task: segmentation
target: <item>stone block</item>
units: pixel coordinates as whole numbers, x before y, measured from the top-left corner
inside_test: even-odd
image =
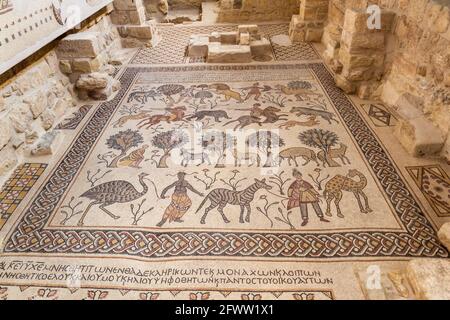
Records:
[[[11,139],[12,135],[10,125],[6,119],[0,119],[0,150],[8,144]]]
[[[339,52],[339,60],[342,64],[348,68],[367,67],[373,66],[374,60],[370,55],[364,54],[353,54],[349,52],[348,48],[344,47]]]
[[[294,15],[291,20],[290,26],[289,29],[289,36],[292,42],[301,42],[305,41],[306,35],[306,25],[301,19],[299,15]]]
[[[222,32],[220,35],[220,43],[224,44],[225,45],[233,45],[237,44],[238,38],[238,33],[236,32]]]
[[[40,90],[35,90],[37,91],[31,92],[23,99],[24,103],[28,105],[32,114],[34,119],[38,118],[42,112],[46,109],[47,105],[47,97],[45,93],[44,95],[44,92]]]
[[[438,235],[439,239],[444,246],[450,251],[450,222],[447,222],[446,224],[445,222],[439,230]],[[444,201],[448,201],[448,198],[447,200],[443,199]]]
[[[317,42],[317,43],[321,42],[321,39],[323,35],[323,28],[308,28],[306,31],[305,41],[308,42]]]
[[[210,44],[208,48],[208,57],[207,62],[212,63],[248,63],[252,61],[252,56],[250,46],[228,45],[224,45]]]
[[[342,44],[349,48],[349,52],[354,52],[360,50],[368,49],[375,50],[383,50],[385,46],[385,37],[384,33],[374,33],[364,34],[352,33],[344,30],[342,34]]]
[[[347,9],[345,12],[343,30],[352,33],[366,33],[387,32],[391,30],[394,18],[395,18],[395,13],[385,10],[381,10],[381,22],[380,29],[369,29],[369,21],[370,15],[366,11],[366,9]]]
[[[246,32],[244,32],[239,34],[239,44],[242,45],[249,45],[250,43],[250,34]]]
[[[397,112],[402,119],[409,120],[421,117],[423,116],[424,100],[422,97],[415,96],[410,93],[403,93],[398,99],[395,104]]]
[[[8,114],[8,118],[12,126],[17,133],[22,133],[26,131],[29,127],[33,120],[33,116],[27,104],[21,103],[17,103],[12,105]]]
[[[398,120],[394,133],[397,138],[405,149],[412,155],[416,157],[429,156],[433,156],[439,154],[444,145],[444,140],[441,131],[430,121],[424,117],[420,117],[409,120],[404,119]]]
[[[188,53],[189,57],[196,58],[206,57],[208,54],[208,47],[210,42],[210,38],[207,36],[193,36],[190,40],[188,51]]]
[[[87,93],[90,98],[95,100],[104,101],[109,99],[115,91],[116,92],[120,87],[120,82],[117,80],[111,78],[106,88],[94,90],[92,90]]]
[[[153,26],[149,25],[133,26],[135,25],[129,25],[125,26],[119,26],[118,29],[119,35],[124,38],[129,37],[131,37],[141,39],[146,39],[151,40],[153,37],[154,30]]]
[[[450,259],[416,259],[410,261],[407,266],[407,277],[414,291],[416,298],[424,300],[450,300]]]
[[[118,11],[124,10],[127,11],[131,11],[136,10],[141,7],[143,6],[142,0],[114,0],[113,2],[114,8]]]
[[[100,70],[101,65],[99,59],[97,58],[92,59],[88,58],[82,58],[80,59],[75,59],[73,60],[71,65],[74,72],[88,73],[96,72]]]
[[[257,34],[258,34],[258,30],[259,30],[257,25],[239,25],[238,28],[238,33],[240,34],[244,33],[248,33],[252,35]]]
[[[103,47],[101,34],[97,32],[81,32],[74,34],[70,35],[61,40],[57,48],[57,54],[59,59],[87,58],[94,58],[101,53]]]
[[[110,78],[107,74],[103,73],[90,73],[92,74],[83,75],[79,78],[76,84],[76,88],[86,90],[92,90],[103,89],[107,87],[109,82],[109,78]]]
[[[264,38],[261,40],[255,40],[250,43],[251,52],[253,56],[257,56],[270,55],[272,54],[272,47],[270,41]]]
[[[72,69],[71,62],[68,60],[60,60],[59,63],[59,67],[62,73],[67,74],[68,74],[72,73]]]
[[[49,132],[44,134],[41,139],[37,142],[36,146],[31,149],[30,154],[33,156],[39,156],[52,155],[55,151],[55,141],[58,134],[54,131],[53,132]]]
[[[113,11],[110,16],[111,18],[112,23],[118,25],[139,25],[144,24],[146,20],[145,7],[141,7],[136,10],[130,11]]]
[[[355,84],[349,81],[342,76],[337,74],[337,75],[334,76],[334,78],[336,86],[343,90],[344,92],[348,94],[352,94],[355,93],[356,89],[356,88]]]
[[[49,130],[53,125],[56,119],[56,116],[54,112],[50,109],[46,109],[40,116],[42,128],[45,130]]]
[[[17,165],[18,161],[13,147],[8,147],[8,146],[0,150],[0,176],[4,175],[10,171]]]

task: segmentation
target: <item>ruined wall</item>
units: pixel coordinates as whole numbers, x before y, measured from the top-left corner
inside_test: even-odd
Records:
[[[449,148],[450,98],[450,31],[449,0],[405,0],[401,1],[377,0],[372,1],[362,0],[330,0],[327,26],[321,42],[327,47],[324,56],[326,61],[337,74],[336,81],[341,88],[350,93],[356,93],[363,98],[378,98],[397,109],[401,119],[396,134],[413,155],[433,155],[439,152],[450,160]],[[382,9],[382,29],[373,31],[367,30],[365,11],[369,4],[378,4]],[[418,135],[429,135],[433,132],[429,150],[416,148]],[[446,139],[447,147],[441,148]],[[362,22],[358,24],[358,16]]]
[[[62,0],[58,1],[46,0],[33,1],[25,0],[2,0],[0,3],[0,20],[2,25],[0,31],[0,73],[5,71],[58,37],[65,32],[71,29],[79,23],[112,2],[112,0],[98,0],[94,1],[78,0]]]
[[[57,56],[56,49],[59,41],[54,41],[47,46],[0,77],[0,179],[25,157],[32,157],[52,153],[53,130],[66,113],[76,111],[72,108],[79,104],[77,98],[71,78],[62,73],[67,71],[67,67],[74,68],[73,64],[68,66],[61,63]],[[115,68],[108,64],[112,54],[120,43],[119,35],[111,23],[108,10],[105,11],[83,23],[82,29],[74,31],[88,31],[99,35],[98,41],[101,45],[98,59],[98,71],[113,72]],[[78,61],[77,68],[86,68],[84,61]],[[89,68],[97,68],[94,64],[89,64]],[[50,144],[44,145],[45,140]],[[85,71],[79,69],[80,73]]]
[[[218,18],[219,22],[236,22],[259,21],[290,20],[293,14],[298,14],[300,1],[298,0],[220,0],[219,5],[219,13]]]

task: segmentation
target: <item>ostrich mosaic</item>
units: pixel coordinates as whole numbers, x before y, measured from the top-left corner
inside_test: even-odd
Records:
[[[95,205],[99,205],[99,208],[109,216],[116,220],[120,218],[105,208],[114,204],[123,203],[128,203],[136,200],[144,196],[148,191],[148,187],[144,181],[148,174],[142,173],[137,177],[143,189],[140,193],[131,183],[123,180],[119,180],[107,182],[94,187],[82,194],[81,197],[89,199],[93,201],[88,205],[78,223],[78,226],[84,226],[84,221],[90,209]]]

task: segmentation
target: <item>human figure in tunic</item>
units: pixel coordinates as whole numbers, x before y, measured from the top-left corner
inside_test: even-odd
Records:
[[[259,83],[255,83],[251,86],[246,88],[243,88],[243,90],[248,90],[247,96],[246,96],[245,100],[249,100],[253,95],[255,101],[259,101],[260,96],[261,98],[262,91],[260,91],[264,89],[264,87],[260,87]]]
[[[166,194],[170,189],[175,188],[172,196],[172,200],[170,204],[166,209],[163,216],[162,220],[156,225],[161,228],[168,220],[169,223],[174,222],[182,223],[183,222],[182,218],[185,214],[190,208],[192,204],[192,202],[187,193],[188,189],[193,192],[202,197],[205,195],[198,191],[188,182],[185,179],[186,174],[182,172],[177,173],[178,180],[167,187],[162,191],[161,198],[164,199],[166,198]]]
[[[303,220],[302,226],[306,226],[309,220],[308,211],[308,205],[311,204],[316,214],[322,222],[330,222],[324,218],[324,215],[319,205],[319,194],[314,188],[311,184],[304,180],[302,174],[297,169],[293,169],[293,174],[295,181],[291,185],[288,190],[288,194],[289,200],[287,209],[290,210],[294,208],[300,208],[301,216]]]

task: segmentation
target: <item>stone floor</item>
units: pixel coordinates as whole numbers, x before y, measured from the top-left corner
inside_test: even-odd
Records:
[[[158,47],[141,49],[116,75],[123,87],[109,102],[85,104],[57,126],[59,150],[51,157],[32,158],[18,168],[4,186],[0,195],[0,299],[19,298],[42,299],[146,299],[412,299],[412,291],[403,280],[405,264],[412,258],[439,258],[449,256],[435,235],[441,224],[450,221],[450,203],[441,200],[449,191],[449,166],[437,160],[416,159],[407,155],[392,136],[397,115],[384,105],[347,96],[335,86],[330,72],[320,59],[321,48],[305,44],[290,45],[284,42],[288,26],[284,24],[260,25],[263,34],[273,41],[273,57],[243,65],[211,65],[187,59],[185,53],[190,34],[233,30],[233,25],[167,26],[162,28],[162,42]],[[306,190],[299,204],[299,190]],[[222,144],[222,137],[233,138]]]

